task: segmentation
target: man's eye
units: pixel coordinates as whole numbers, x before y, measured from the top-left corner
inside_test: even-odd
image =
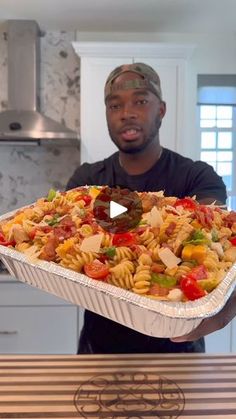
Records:
[[[140,105],[144,105],[148,103],[149,102],[145,99],[140,99],[136,101],[136,104]]]
[[[116,110],[120,109],[120,105],[118,104],[110,104],[109,109],[112,110]]]

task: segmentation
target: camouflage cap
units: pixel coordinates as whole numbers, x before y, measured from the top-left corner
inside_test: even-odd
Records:
[[[126,64],[118,67],[113,70],[108,77],[105,84],[105,101],[112,94],[117,90],[136,89],[148,89],[154,94],[162,101],[162,94],[160,82],[160,78],[154,69],[150,66],[144,63],[134,63],[132,64]],[[119,83],[114,84],[115,78],[126,72],[130,72],[138,74],[142,78],[138,78],[133,80],[129,80]]]

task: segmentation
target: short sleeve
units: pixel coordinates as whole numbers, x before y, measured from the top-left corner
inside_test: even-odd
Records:
[[[227,198],[226,187],[222,179],[214,170],[211,166],[203,162],[198,161],[193,164],[191,171],[190,184],[190,189],[189,193],[191,196],[196,195],[196,198],[199,200],[206,198],[212,198],[225,204]]]

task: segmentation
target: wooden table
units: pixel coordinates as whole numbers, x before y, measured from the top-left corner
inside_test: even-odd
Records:
[[[42,418],[67,419],[76,418],[133,419],[150,418],[174,419],[178,418],[191,419],[204,418],[217,419],[236,419],[236,355],[214,356],[187,354],[178,355],[130,355],[92,356],[4,355],[0,356],[0,418],[25,418],[29,419]]]

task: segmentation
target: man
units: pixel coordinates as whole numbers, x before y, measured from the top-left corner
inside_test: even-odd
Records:
[[[85,185],[107,185],[111,187],[120,186],[141,192],[164,190],[166,196],[176,196],[180,198],[196,195],[198,201],[205,203],[216,201],[226,203],[226,190],[221,178],[214,171],[211,166],[199,161],[195,162],[160,146],[159,129],[166,112],[166,105],[163,100],[159,76],[152,68],[142,63],[136,63],[117,67],[109,76],[105,85],[105,94],[106,116],[110,136],[119,151],[103,161],[92,164],[84,164],[78,168],[68,182],[67,189]],[[137,353],[204,352],[204,341],[201,333],[197,336],[198,340],[186,342],[181,338],[174,340],[150,337],[142,334],[96,314],[86,311],[84,324],[79,343],[79,353]]]

